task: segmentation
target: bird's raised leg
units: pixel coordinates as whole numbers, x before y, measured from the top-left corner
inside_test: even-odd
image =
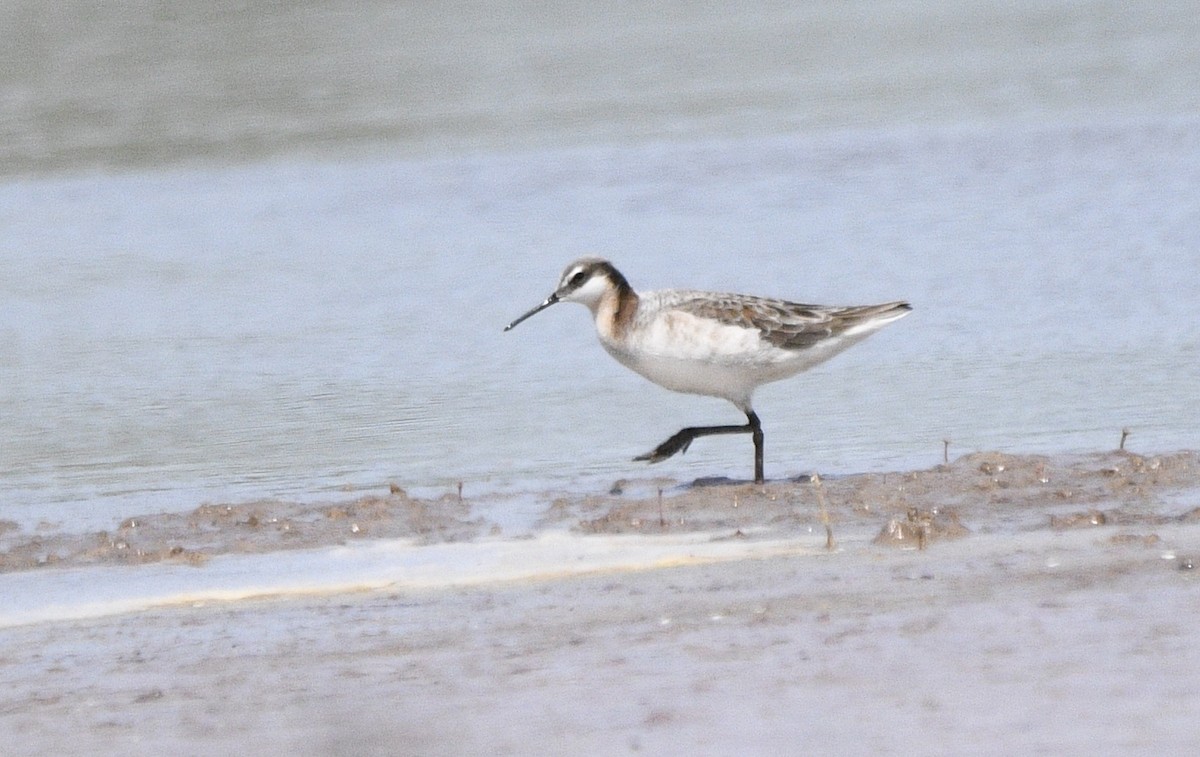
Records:
[[[744,433],[751,433],[755,449],[755,483],[764,483],[763,466],[763,455],[764,437],[758,416],[751,410],[746,410],[748,424],[738,426],[731,425],[698,427],[690,427],[682,429],[650,452],[633,458],[637,461],[659,462],[679,453],[685,452],[694,439],[705,436]]]

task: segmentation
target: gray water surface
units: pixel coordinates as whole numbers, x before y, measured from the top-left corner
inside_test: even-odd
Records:
[[[226,163],[301,152],[343,155],[348,148],[414,156],[664,139],[759,136],[830,129],[889,128],[897,124],[1003,123],[1200,112],[1200,16],[1190,0],[1110,2],[1103,0],[813,0],[733,4],[686,0],[638,3],[448,0],[336,0],[175,3],[141,0],[99,4],[72,0],[11,0],[0,5],[0,173],[104,167],[154,167],[186,160]]]
[[[750,475],[750,441],[739,437],[706,439],[656,468],[630,462],[683,425],[738,422],[738,412],[720,400],[673,395],[624,370],[600,349],[584,309],[563,304],[502,335],[503,325],[545,297],[568,261],[584,253],[609,256],[638,288],[682,287],[740,291],[832,305],[910,299],[915,313],[808,375],[762,389],[755,402],[767,430],[767,476],[934,465],[949,438],[952,453],[984,448],[1050,451],[1112,448],[1126,426],[1135,450],[1195,447],[1200,418],[1196,289],[1200,274],[1200,122],[1196,53],[1183,35],[1194,16],[1157,3],[1122,11],[1100,4],[805,4],[736,12],[678,3],[624,15],[556,14],[538,4],[517,8],[316,4],[161,8],[139,15],[77,15],[74,3],[33,21],[21,3],[5,5],[3,23],[33,24],[24,58],[4,47],[0,206],[0,518],[81,522],[264,496],[319,498],[388,484],[474,491],[602,487],[622,477]]]

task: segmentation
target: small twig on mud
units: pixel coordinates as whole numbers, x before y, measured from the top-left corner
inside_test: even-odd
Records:
[[[943,453],[943,461],[948,464],[949,461],[948,456],[948,451],[950,444],[950,439],[943,439],[943,446],[944,444]]]
[[[1125,443],[1127,439],[1131,433],[1128,428],[1123,428],[1121,434],[1119,446],[1119,451],[1125,451]]]
[[[835,544],[830,523],[826,499],[824,493],[819,474],[815,473],[811,476],[811,481],[817,497],[820,508],[821,521],[825,528],[827,538],[826,545],[826,549],[830,551],[834,549]]]

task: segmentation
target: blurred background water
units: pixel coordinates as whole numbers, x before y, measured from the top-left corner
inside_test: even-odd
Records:
[[[601,351],[584,309],[559,306],[505,335],[502,326],[549,294],[566,262],[585,253],[610,257],[638,288],[683,287],[740,291],[835,305],[909,298],[916,312],[813,373],[762,389],[755,402],[767,430],[767,476],[933,465],[950,438],[952,453],[984,448],[1050,452],[1115,447],[1124,426],[1138,451],[1196,446],[1200,305],[1200,18],[1188,2],[1006,2],[596,3],[484,2],[124,3],[0,2],[0,475],[0,518],[73,524],[263,496],[319,498],[385,485],[501,490],[604,486],[619,477],[750,475],[750,442],[739,437],[707,440],[653,469],[629,461],[684,425],[739,421],[726,402],[671,394],[626,371]]]

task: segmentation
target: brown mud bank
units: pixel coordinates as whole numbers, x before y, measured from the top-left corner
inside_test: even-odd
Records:
[[[828,523],[836,539],[837,531],[879,530],[878,543],[913,547],[920,532],[930,541],[1005,530],[1061,529],[1105,525],[1144,529],[1175,522],[1200,522],[1200,455],[1189,450],[1148,457],[1125,452],[1049,456],[980,452],[925,470],[801,478],[758,485],[709,480],[663,490],[661,496],[626,499],[610,495],[556,499],[543,523],[560,523],[587,533],[650,533],[679,529],[713,531],[747,536],[768,533],[776,537],[810,532]]]
[[[676,532],[711,532],[719,538],[782,538],[827,532],[833,537],[871,535],[881,547],[922,548],[974,534],[1116,526],[1113,543],[1152,546],[1162,541],[1155,530],[1176,523],[1200,522],[1200,454],[1190,451],[1147,456],[1123,452],[1049,456],[980,452],[926,470],[813,477],[771,481],[763,485],[707,478],[684,484],[668,479],[621,481],[602,494],[546,493],[546,508],[534,526],[540,529],[566,529],[585,534],[658,534]],[[482,513],[488,504],[457,493],[422,500],[392,485],[387,492],[338,503],[262,501],[234,504],[205,504],[187,513],[136,515],[126,518],[115,530],[78,534],[45,525],[31,534],[0,520],[0,572],[94,564],[128,565],[172,560],[202,566],[211,556],[321,547],[382,538],[411,538],[420,543],[464,541],[502,531]]]

